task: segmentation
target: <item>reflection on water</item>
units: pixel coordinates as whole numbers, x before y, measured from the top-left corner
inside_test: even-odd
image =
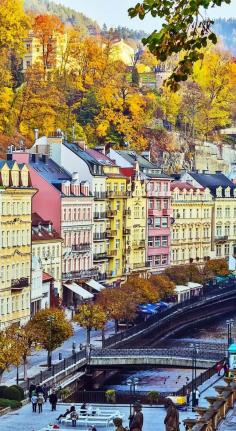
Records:
[[[114,377],[112,377],[112,381],[108,381],[104,388],[107,389],[114,389],[118,391],[130,391],[129,387],[127,384],[127,379],[132,378],[138,378],[139,382],[137,388],[137,392],[144,392],[148,391],[155,390],[159,392],[173,392],[177,390],[187,383],[191,380],[192,371],[190,369],[156,368],[145,370],[127,370],[118,374]]]

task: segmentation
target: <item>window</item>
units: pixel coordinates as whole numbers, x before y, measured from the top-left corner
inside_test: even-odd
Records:
[[[191,213],[193,212],[192,209],[189,209],[189,216],[191,219],[193,214]]]
[[[222,236],[222,226],[221,225],[217,225],[216,228],[216,235],[217,237]]]
[[[155,238],[155,247],[160,247],[161,245],[161,238],[162,237],[158,236],[156,237]]]
[[[155,238],[151,237],[148,237],[148,245],[149,247],[153,247],[153,239]]]
[[[168,188],[168,183],[164,183],[163,186],[163,188],[164,192],[168,192],[169,186]]]
[[[156,208],[157,210],[161,210],[161,201],[162,200],[158,199],[156,201]]]
[[[162,227],[161,226],[161,218],[159,217],[155,217],[154,221],[155,223],[155,225],[154,226],[158,228]]]
[[[167,247],[168,245],[168,236],[162,236],[162,245],[163,247]]]
[[[120,209],[120,201],[117,201],[116,204],[116,210],[119,211]]]
[[[118,230],[119,232],[120,226],[120,220],[116,220],[116,230]]]
[[[226,207],[225,210],[225,217],[230,217],[230,207]]]
[[[221,256],[221,251],[222,247],[219,243],[217,246],[216,244],[216,256],[219,257]]]
[[[200,229],[196,228],[196,239],[199,239],[199,230]]]
[[[168,217],[162,217],[162,226],[163,228],[167,228],[168,226]]]
[[[225,226],[225,236],[229,236],[230,234],[230,225],[228,224],[226,225]]]
[[[168,209],[168,200],[166,199],[164,199],[163,203],[163,207],[164,209]]]
[[[134,217],[135,219],[139,219],[140,217],[140,210],[138,205],[137,204],[134,208]]]
[[[153,209],[154,207],[154,200],[150,199],[148,205],[149,205],[149,209]]]
[[[183,218],[185,218],[186,214],[186,210],[184,208],[183,210]]]
[[[234,218],[236,218],[236,207],[234,207]]]
[[[217,207],[217,212],[216,210],[217,218],[221,218],[222,216],[222,208],[221,207]]]
[[[168,255],[162,255],[162,261],[161,259],[162,265],[167,265],[168,263]]]
[[[230,248],[229,244],[225,244],[224,249],[225,256],[229,256],[229,248]]]
[[[154,257],[154,262],[155,266],[160,265],[161,265],[161,255],[157,255],[155,256]]]
[[[117,249],[121,248],[120,247],[120,240],[118,239],[117,238],[115,242],[116,248]]]

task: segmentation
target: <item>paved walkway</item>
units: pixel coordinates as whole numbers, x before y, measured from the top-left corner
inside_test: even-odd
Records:
[[[72,343],[75,342],[78,351],[80,343],[85,345],[86,335],[85,330],[79,326],[74,324],[74,335],[64,342],[60,347],[53,351],[52,358],[53,363],[57,363],[59,360],[59,353],[62,353],[62,358],[70,357],[72,353]],[[33,353],[28,359],[28,367],[27,374],[29,378],[39,373],[46,368],[41,366],[46,364],[47,356],[47,352],[44,350],[40,350]],[[2,379],[1,384],[11,385],[16,383],[16,368],[12,366],[9,371],[4,373]],[[101,347],[101,337],[102,339],[101,331],[91,331],[91,344],[97,347]],[[114,331],[113,322],[108,322],[108,324],[105,332],[106,336]],[[19,369],[19,376],[23,379],[23,365]]]
[[[43,407],[43,414],[32,413],[31,403],[14,412],[10,413],[0,418],[0,431],[7,431],[17,430],[21,431],[38,431],[49,424],[57,423],[55,420],[58,415],[66,410],[67,406],[66,404],[58,404],[57,412],[52,412],[48,401]],[[145,420],[143,431],[164,431],[164,418],[166,413],[164,408],[160,407],[144,407],[143,410]],[[218,376],[214,376],[200,387],[199,386],[200,391],[206,390],[201,395],[199,405],[204,407],[207,403],[204,397],[215,393],[212,387],[207,388],[210,384],[214,384]],[[197,414],[190,409],[186,412],[180,412],[180,419],[182,423],[184,418],[195,418]],[[126,416],[125,425],[128,425],[129,407],[127,406],[115,406]],[[98,431],[105,431],[106,428],[100,426]],[[184,425],[181,423],[181,431],[184,431]],[[226,428],[221,431],[228,431],[228,429]],[[80,431],[85,428],[79,427]],[[223,383],[223,380],[219,382],[219,384]],[[113,430],[112,426],[108,429]],[[106,408],[107,405],[103,407]]]
[[[236,407],[234,407],[234,409],[229,412],[225,420],[221,422],[219,429],[219,431],[231,431],[236,430]]]

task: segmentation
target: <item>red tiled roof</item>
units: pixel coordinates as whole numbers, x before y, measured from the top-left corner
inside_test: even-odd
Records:
[[[48,229],[48,225],[53,223],[49,220],[45,220],[37,213],[33,213],[32,216],[32,241],[53,240],[55,239],[62,240],[59,234],[58,234],[52,226],[51,232]],[[40,230],[36,229],[40,224]]]
[[[130,167],[128,168],[120,168],[121,173],[127,177],[133,177],[135,173],[135,169],[134,168],[130,168]]]
[[[55,279],[49,274],[45,272],[43,272],[42,277],[43,282],[47,282]]]
[[[181,189],[179,190],[184,190],[184,189],[188,191],[192,190],[195,191],[199,189],[200,190],[204,190],[204,188],[202,187],[198,187],[198,188],[193,186],[192,184],[185,182],[177,181],[173,181],[170,186],[172,192],[175,188]]]
[[[101,160],[105,162],[108,161],[110,165],[116,165],[110,158],[101,152],[94,149],[88,148],[87,147],[86,152],[89,154],[93,157],[98,161]]]

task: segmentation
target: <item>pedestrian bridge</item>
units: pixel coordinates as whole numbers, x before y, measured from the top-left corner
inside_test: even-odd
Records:
[[[90,356],[88,359],[89,365],[98,368],[115,368],[131,366],[164,366],[190,368],[192,367],[194,358],[196,357],[196,364],[197,368],[210,368],[218,361],[223,359],[225,355],[225,350],[224,345],[219,345],[216,350],[213,345],[211,350],[207,350],[200,346],[198,350],[191,348],[167,349],[95,349],[91,350]]]

